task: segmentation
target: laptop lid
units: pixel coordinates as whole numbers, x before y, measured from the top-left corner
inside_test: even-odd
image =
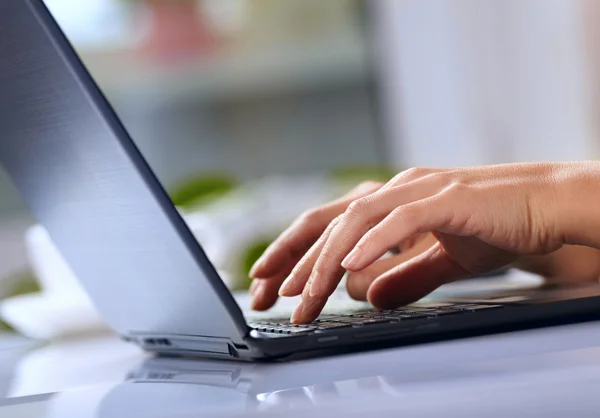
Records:
[[[247,326],[241,311],[110,106],[41,0],[3,0],[0,5],[0,162],[26,201],[33,215],[46,229],[107,323],[122,336],[173,334],[240,339],[246,334]]]

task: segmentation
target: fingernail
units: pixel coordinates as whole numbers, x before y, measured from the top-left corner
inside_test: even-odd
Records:
[[[293,274],[292,274],[284,281],[279,290],[278,294],[285,297],[289,293],[291,285],[293,281]]]
[[[359,262],[362,256],[363,250],[359,247],[355,247],[350,253],[343,261],[342,263],[342,267],[346,269],[350,269],[357,265]]]
[[[321,290],[320,275],[318,271],[314,270],[311,274],[309,281],[311,284],[309,291],[309,295],[312,297],[318,296]]]
[[[301,320],[303,309],[303,303],[301,302],[293,313],[290,321],[295,324],[301,322]]]

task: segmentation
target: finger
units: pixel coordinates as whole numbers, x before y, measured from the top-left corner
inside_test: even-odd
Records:
[[[367,292],[371,284],[381,275],[400,264],[409,260],[404,253],[399,255],[377,261],[362,271],[349,273],[346,282],[346,289],[349,296],[356,300],[363,301],[367,301]]]
[[[308,287],[305,287],[302,293],[302,300],[294,312],[291,317],[291,322],[294,324],[304,324],[309,323],[317,319],[327,302],[327,298],[319,298],[311,297],[309,293]]]
[[[382,221],[363,236],[350,253],[341,263],[348,271],[360,271],[378,259],[390,248],[404,241],[409,237],[415,234],[440,230],[444,232],[448,230],[460,234],[467,232],[470,211],[464,209],[469,205],[463,200],[449,199],[445,192],[440,194],[396,208]]]
[[[280,277],[282,278],[255,279],[256,287],[252,299],[250,306],[252,310],[263,311],[270,309],[276,302],[278,298],[278,290],[285,277]]]
[[[272,243],[251,269],[250,276],[254,278],[262,278],[271,277],[283,272],[282,271],[290,262],[295,263],[304,255],[321,235],[331,221],[345,211],[348,205],[355,199],[369,194],[379,189],[384,184],[376,182],[364,182],[345,196],[320,208],[307,212],[298,219]],[[289,274],[288,270],[285,274]]]
[[[290,265],[285,268],[283,272],[273,277],[264,279],[254,279],[250,287],[249,292],[252,299],[250,307],[254,310],[259,311],[264,311],[270,309],[276,302],[278,298],[278,291],[287,276],[287,271],[290,271],[294,266],[291,262]]]
[[[346,282],[347,292],[354,300],[367,301],[367,293],[370,286],[376,279],[395,267],[418,256],[433,246],[438,241],[431,235],[420,235],[418,239],[413,238],[413,245],[409,248],[404,249],[400,254],[384,259],[379,260],[374,263],[362,271],[349,273]]]
[[[328,227],[319,239],[296,265],[289,276],[282,285],[279,291],[279,295],[288,297],[300,295],[306,286],[313,268],[314,264],[318,257],[332,230],[335,228],[339,221],[339,217],[332,221]]]
[[[401,255],[382,260],[376,264],[380,270],[380,274],[376,268],[370,271],[372,279],[368,276],[363,277],[362,282],[356,279],[348,279],[359,287],[363,287],[363,299],[366,299],[366,292],[370,283],[378,276],[399,263],[417,255],[432,244],[436,239],[429,235],[426,239],[422,239],[412,248]],[[292,323],[302,324],[311,322],[318,318],[328,299],[327,297],[315,297],[310,294],[310,281],[305,286],[302,292],[302,300],[292,316]],[[344,269],[340,267],[336,274],[341,278],[344,273]],[[361,292],[358,288],[354,290]]]
[[[282,287],[280,294],[290,295],[294,296],[301,293],[302,295],[301,301],[293,313],[290,320],[293,324],[300,324],[309,323],[315,320],[319,315],[326,304],[327,298],[312,297],[309,290],[311,285],[309,276],[312,270],[314,263],[321,251],[323,246],[330,234],[337,226],[339,222],[339,217],[332,222],[318,242],[314,246],[294,270]],[[285,288],[289,285],[289,289]]]
[[[332,233],[325,245],[315,265],[312,275],[311,295],[318,297],[328,297],[335,289],[339,280],[336,274],[342,262],[365,234],[398,207],[436,195],[447,186],[445,177],[439,176],[427,176],[401,186],[380,190],[368,196],[355,201],[349,206],[347,211],[341,217],[340,224]],[[382,255],[391,248],[403,243],[399,241],[384,250]],[[410,238],[410,235],[403,238]]]
[[[420,255],[391,269],[375,280],[368,289],[367,296],[368,301],[379,309],[391,309],[418,301],[445,283],[468,277],[472,274],[454,261],[444,249],[441,244],[437,243],[428,250]]]

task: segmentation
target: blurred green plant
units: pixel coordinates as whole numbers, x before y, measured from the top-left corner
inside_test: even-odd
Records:
[[[13,297],[27,294],[38,293],[41,291],[37,278],[32,271],[28,270],[16,272],[4,278],[3,281],[11,283],[3,294],[3,299],[7,299]],[[15,331],[12,327],[0,319],[0,332],[5,331]]]
[[[196,209],[217,199],[225,195],[235,189],[239,184],[238,180],[231,176],[225,173],[203,173],[192,176],[169,189],[169,195],[174,205],[187,210],[191,210]]]
[[[267,239],[259,240],[253,244],[248,247],[243,254],[242,259],[242,268],[243,274],[245,278],[245,282],[240,285],[240,290],[249,288],[250,284],[252,280],[249,276],[250,269],[262,255],[271,244],[275,238],[271,239]]]
[[[9,291],[7,292],[5,297],[13,297],[15,296],[33,293],[37,293],[41,291],[37,278],[33,272],[29,270],[26,270],[15,273],[7,278],[8,281],[14,283],[13,285],[9,287]]]

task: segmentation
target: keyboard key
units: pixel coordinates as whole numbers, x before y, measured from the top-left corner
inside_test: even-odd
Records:
[[[362,310],[332,315],[322,315],[314,323],[302,325],[291,324],[288,318],[270,318],[258,321],[254,321],[248,324],[252,328],[262,332],[283,333],[293,335],[311,332],[320,332],[345,328],[353,326],[359,326],[419,319],[431,318],[452,315],[472,313],[477,311],[503,308],[505,305],[500,305],[469,303],[450,304],[446,303],[438,303],[422,306],[407,306],[391,310]]]
[[[352,315],[350,318],[360,319],[361,318],[382,319],[386,317],[386,314],[382,313],[376,313],[372,314],[368,314],[356,315]]]
[[[325,322],[335,322],[341,319],[343,319],[347,317],[343,315],[331,315],[329,316],[323,317],[319,317],[318,319],[313,322],[316,324],[317,324]]]
[[[455,310],[447,309],[440,309],[430,313],[429,312],[426,314],[430,314],[435,313],[437,317],[438,316],[445,316],[459,314],[463,314],[466,312],[462,310],[458,310],[454,309]]]
[[[434,311],[430,311],[424,312],[426,311],[421,312],[417,312],[405,311],[400,314],[407,315],[421,318],[426,317],[433,317],[437,316],[437,313]]]
[[[407,312],[431,312],[436,310],[433,308],[406,308],[404,309],[400,309],[400,311]]]
[[[392,322],[388,319],[382,318],[381,319],[371,318],[352,318],[348,320],[348,323],[354,326],[370,325],[377,324],[382,324]]]
[[[351,323],[339,322],[323,322],[318,324],[317,329],[318,330],[336,329],[348,327],[351,327],[352,325]]]
[[[370,310],[361,310],[350,312],[348,313],[351,315],[364,315],[373,314],[381,311],[379,311],[372,309],[368,309]]]
[[[408,305],[407,308],[419,308],[438,309],[444,307],[451,307],[455,305],[454,303],[433,302],[428,302],[430,303],[420,303],[413,305]]]
[[[411,315],[403,314],[397,314],[395,315],[389,315],[384,318],[392,320],[398,320],[403,321],[401,320],[421,319],[429,317],[426,315],[415,314]]]

